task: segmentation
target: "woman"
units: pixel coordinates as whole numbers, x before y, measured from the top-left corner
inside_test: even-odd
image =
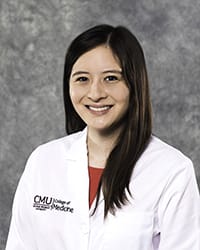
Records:
[[[178,250],[182,249],[193,250],[200,250],[199,240],[200,230],[199,220],[200,216],[199,195],[193,166],[190,160],[180,152],[152,135],[151,112],[151,106],[147,74],[143,52],[139,43],[133,34],[124,27],[114,27],[107,25],[99,25],[88,30],[79,35],[71,44],[66,54],[64,74],[64,99],[66,114],[66,128],[68,136],[48,143],[37,148],[30,157],[16,192],[13,208],[13,213],[6,250],[22,249],[39,250],[112,250],[124,249],[129,250]]]

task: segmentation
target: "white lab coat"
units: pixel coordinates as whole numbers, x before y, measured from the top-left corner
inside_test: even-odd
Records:
[[[95,203],[89,210],[88,193],[89,186],[86,136],[87,130],[50,142],[37,148],[30,157],[17,189],[13,205],[13,212],[6,250],[126,250],[200,250],[200,208],[199,193],[192,164],[190,160],[177,150],[158,139],[154,137],[146,150],[136,165],[130,184],[130,188],[132,195],[129,199],[129,204],[117,211],[115,216],[108,214],[108,218],[104,221],[103,217],[104,205],[103,197],[101,196],[98,208],[95,214],[91,216]]]

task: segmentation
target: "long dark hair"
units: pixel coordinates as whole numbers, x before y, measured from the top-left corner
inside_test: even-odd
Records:
[[[82,130],[86,125],[74,109],[69,94],[69,81],[73,65],[80,56],[86,52],[100,45],[107,44],[115,56],[119,59],[122,69],[122,73],[130,92],[129,105],[126,117],[125,125],[121,133],[115,146],[108,157],[106,165],[101,178],[97,194],[95,212],[97,208],[101,189],[103,192],[105,203],[104,217],[110,212],[115,214],[116,208],[120,208],[128,202],[127,191],[131,195],[129,184],[134,167],[137,161],[147,146],[150,140],[152,132],[152,115],[148,79],[144,54],[141,46],[136,37],[126,28],[121,26],[115,27],[108,25],[99,25],[85,31],[73,40],[66,54],[64,70],[64,100],[66,119],[66,132],[69,134]]]

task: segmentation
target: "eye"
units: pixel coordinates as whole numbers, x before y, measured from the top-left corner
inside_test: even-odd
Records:
[[[88,78],[83,76],[79,77],[76,79],[76,82],[84,82],[88,81]]]
[[[116,76],[114,75],[110,75],[105,77],[105,81],[110,82],[115,82],[119,80],[120,79]]]

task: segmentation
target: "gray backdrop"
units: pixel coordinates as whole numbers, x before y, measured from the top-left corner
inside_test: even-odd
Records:
[[[40,144],[52,139],[65,135],[64,124],[64,113],[62,97],[62,78],[64,57],[66,49],[70,42],[78,33],[95,24],[106,23],[116,25],[125,25],[133,31],[141,42],[145,52],[149,74],[154,113],[154,133],[171,144],[179,148],[193,160],[198,180],[200,184],[200,151],[200,115],[199,111],[200,105],[200,72],[199,68],[200,62],[200,0],[194,0],[137,0],[133,1],[129,0],[97,0],[93,1],[73,0],[1,0],[0,5],[0,137],[0,249],[4,249],[10,220],[13,195],[27,159],[32,150]]]

